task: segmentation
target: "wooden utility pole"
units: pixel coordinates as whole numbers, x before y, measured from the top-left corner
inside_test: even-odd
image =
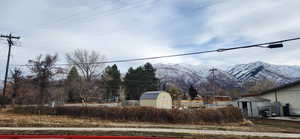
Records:
[[[7,60],[6,69],[4,83],[3,92],[3,96],[5,96],[7,84],[7,80],[9,67],[10,57],[11,52],[11,48],[14,44],[13,39],[20,39],[20,37],[11,36],[13,35],[11,34],[7,35],[0,35],[0,38],[6,38],[8,43],[9,48],[8,51],[8,56]]]
[[[215,101],[217,100],[215,100],[216,90],[215,75],[215,71],[217,71],[217,69],[215,68],[211,68],[213,69],[208,70],[212,72],[213,88],[213,103],[217,104],[216,103]]]

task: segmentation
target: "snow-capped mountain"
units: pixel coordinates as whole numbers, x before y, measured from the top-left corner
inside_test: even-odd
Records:
[[[156,68],[156,75],[160,80],[162,84],[175,84],[176,86],[180,86],[183,88],[181,89],[187,90],[189,87],[197,82],[208,82],[207,78],[209,69],[208,67],[193,66],[185,64],[157,64],[153,66]]]
[[[192,86],[196,87],[198,91],[204,94],[213,92],[212,91],[213,87],[218,87],[216,88],[220,90],[229,89],[241,89],[240,83],[239,82],[236,78],[229,74],[227,72],[220,69],[216,69],[214,72],[214,77],[209,67],[205,66],[197,66],[185,64],[157,64],[153,66],[157,69],[156,74],[157,76],[160,80],[163,85],[166,85],[173,84],[180,87],[182,90],[186,91]]]
[[[255,63],[241,64],[224,68],[217,68],[214,72],[214,79],[209,67],[205,66],[197,66],[185,64],[156,64],[153,66],[157,69],[156,74],[159,79],[160,79],[162,84],[166,85],[171,84],[175,84],[176,86],[180,86],[181,89],[187,91],[190,86],[192,85],[197,88],[198,92],[207,93],[211,93],[214,85],[218,90],[222,91],[226,90],[229,91],[233,89],[244,90],[243,85],[250,82],[254,82],[264,80],[269,80],[273,82],[277,85],[280,85],[295,81],[300,79],[300,66],[273,65],[261,62],[253,62]]]
[[[257,81],[258,80],[266,80],[264,79],[270,80],[274,82],[278,85],[280,85],[295,81],[300,79],[300,67],[298,66],[274,65],[261,62],[256,62],[252,63],[246,64],[241,64],[234,66],[231,67],[227,69],[227,72],[232,75],[242,83],[253,82]]]

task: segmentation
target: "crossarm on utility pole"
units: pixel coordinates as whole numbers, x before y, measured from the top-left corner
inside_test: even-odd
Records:
[[[11,34],[7,35],[0,35],[1,38],[6,38],[7,40],[9,49],[8,50],[8,55],[6,67],[5,76],[4,83],[3,92],[3,96],[5,96],[7,85],[7,83],[8,73],[10,60],[11,48],[14,44],[13,41],[13,39],[20,39],[20,37],[11,36],[13,35]]]

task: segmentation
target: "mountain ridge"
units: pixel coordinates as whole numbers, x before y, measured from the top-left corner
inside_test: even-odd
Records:
[[[277,86],[283,85],[295,81],[300,80],[300,66],[276,65],[266,63],[259,61],[250,63],[244,64],[239,64],[231,66],[225,67],[213,67],[216,68],[214,80],[213,81],[212,73],[208,70],[212,69],[210,67],[201,65],[177,64],[154,64],[154,66],[157,70],[156,72],[157,76],[161,81],[161,83],[166,85],[171,84],[178,86],[182,90],[186,92],[190,86],[196,87],[199,92],[203,94],[212,93],[212,86],[217,86],[217,89],[222,92],[226,91],[237,90],[241,92],[247,92],[244,87],[259,82],[267,80],[273,82]]]

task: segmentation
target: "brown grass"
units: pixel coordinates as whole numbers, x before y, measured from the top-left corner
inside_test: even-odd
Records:
[[[213,123],[191,124],[185,123],[180,124],[164,123],[138,122],[115,121],[103,120],[98,118],[80,117],[61,116],[61,115],[57,116],[53,115],[29,115],[10,113],[6,111],[0,111],[0,127],[121,127],[144,128],[167,128],[190,129],[200,129],[211,130],[244,131],[267,132],[297,133],[300,133],[299,126],[300,122],[289,122],[273,120],[257,120],[253,121],[255,125],[249,126],[240,126],[244,122],[225,123],[220,123],[222,124]]]
[[[81,107],[58,107],[54,108],[42,107],[18,107],[10,111],[18,114],[51,115],[62,115],[76,117],[82,117],[97,118],[102,120],[117,121],[131,121],[142,122],[165,123],[188,123],[192,124],[211,123],[226,123],[239,122],[243,121],[243,117],[239,109],[231,107],[215,109],[188,110],[183,110],[171,109],[173,110],[158,109],[146,107],[132,107],[128,108],[110,107],[87,107],[89,108]]]
[[[255,124],[250,126],[242,122],[224,123],[204,123],[198,124],[180,123],[182,124],[174,123],[163,123],[143,122],[121,121],[102,120],[98,118],[92,117],[73,117],[61,115],[41,115],[19,114],[11,113],[6,110],[4,111],[0,111],[0,127],[128,127],[139,128],[137,127],[144,128],[167,128],[190,129],[198,129],[213,130],[242,131],[265,132],[271,132],[294,133],[300,133],[300,122],[292,122],[286,121],[270,120],[256,119],[252,121]]]

